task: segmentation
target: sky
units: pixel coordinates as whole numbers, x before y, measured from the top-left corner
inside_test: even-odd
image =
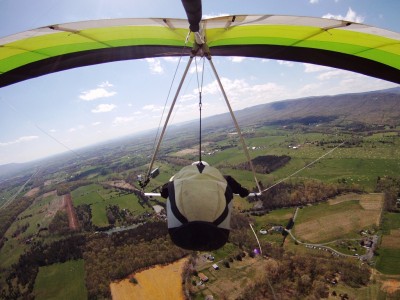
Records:
[[[74,150],[97,143],[158,127],[165,107],[167,110],[187,62],[187,58],[154,58],[110,63],[58,72],[8,86],[0,89],[0,164],[27,162],[55,154]],[[314,65],[284,61],[237,57],[212,57],[233,110],[270,102],[311,96],[330,95],[385,89],[400,86],[392,83],[351,72]],[[67,0],[0,0],[0,38],[27,30],[44,26],[78,21],[115,18],[143,18],[150,17],[187,18],[180,0],[112,0]],[[244,1],[224,0],[203,0],[203,18],[237,14],[270,14],[321,17],[343,19],[375,26],[400,33],[400,0],[248,0]],[[187,76],[171,119],[170,124],[196,119],[199,115],[198,76],[196,72],[203,69],[203,60],[196,60]],[[204,81],[202,89],[202,116],[209,116],[228,111],[208,62],[204,66]]]

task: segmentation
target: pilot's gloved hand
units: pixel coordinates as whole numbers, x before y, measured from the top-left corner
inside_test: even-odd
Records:
[[[250,192],[249,191],[248,189],[241,187],[241,188],[239,192],[240,197],[241,197],[243,198],[248,196]]]
[[[166,183],[162,186],[161,191],[161,196],[166,199],[167,199],[169,195],[168,188],[168,183]]]

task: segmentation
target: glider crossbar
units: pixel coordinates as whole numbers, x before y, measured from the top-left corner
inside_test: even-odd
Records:
[[[208,60],[211,66],[218,83],[219,86],[224,98],[237,131],[241,141],[242,147],[247,159],[251,169],[256,185],[258,189],[259,193],[261,193],[261,189],[259,183],[257,179],[255,170],[249,154],[249,152],[241,131],[233,111],[220,79],[215,67],[212,61],[211,56],[208,56]]]

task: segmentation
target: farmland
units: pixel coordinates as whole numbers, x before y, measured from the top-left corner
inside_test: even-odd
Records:
[[[92,214],[92,223],[96,226],[101,227],[108,226],[109,222],[106,215],[106,208],[110,205],[116,205],[121,209],[126,209],[132,212],[133,214],[138,215],[145,212],[152,211],[151,207],[140,205],[139,200],[133,193],[124,193],[114,189],[106,189],[102,186],[97,184],[91,184],[91,185],[80,187],[72,192],[72,197],[74,205],[77,206],[85,204],[90,205]]]
[[[167,266],[156,266],[146,270],[130,275],[128,278],[118,282],[114,282],[110,285],[112,297],[115,300],[129,299],[131,295],[135,295],[135,299],[140,300],[177,299],[184,299],[181,283],[182,282],[181,275],[184,263],[186,262],[186,259],[182,259]],[[132,283],[131,277],[135,279],[138,283]]]
[[[43,267],[40,268],[37,278],[35,282],[34,293],[36,299],[87,299],[87,291],[84,282],[84,260],[79,260],[77,261],[69,261],[64,263]]]
[[[296,219],[296,224],[294,234],[300,239],[312,243],[321,243],[335,240],[341,238],[354,238],[359,237],[359,231],[367,228],[378,227],[383,203],[383,195],[378,194],[364,195],[359,195],[353,194],[352,196],[346,195],[344,199],[340,197],[326,203],[321,203],[317,205],[304,208],[300,210]],[[343,200],[345,199],[355,199],[353,200]]]
[[[174,246],[168,237],[164,212],[156,213],[152,205],[165,206],[165,199],[146,198],[138,192],[137,176],[146,174],[152,151],[152,138],[116,142],[107,146],[88,149],[79,159],[70,153],[61,159],[46,163],[40,174],[29,181],[31,173],[2,182],[1,198],[8,199],[23,186],[21,195],[0,211],[0,224],[2,229],[0,259],[2,293],[12,298],[10,293],[19,292],[19,297],[58,298],[68,294],[73,298],[110,298],[118,282],[123,293],[146,293],[143,288],[158,276],[162,279],[177,275],[175,285],[182,287],[181,280],[185,277],[185,291],[200,299],[212,294],[216,299],[235,298],[244,293],[251,299],[252,289],[272,293],[267,280],[273,281],[273,290],[283,297],[322,297],[326,291],[346,293],[352,297],[360,296],[366,299],[384,298],[399,282],[398,274],[400,257],[400,216],[396,201],[400,194],[400,128],[391,121],[390,124],[362,124],[338,118],[326,121],[306,122],[297,118],[283,122],[270,122],[262,118],[257,125],[254,118],[242,128],[251,158],[258,162],[256,178],[267,191],[258,198],[241,198],[235,195],[230,240],[224,247],[211,253],[221,269],[213,270],[211,262],[201,258],[205,253],[190,253]],[[205,127],[203,150],[203,159],[226,174],[231,175],[245,187],[256,191],[253,175],[246,167],[246,159],[235,130],[228,126],[221,128],[219,118],[216,126]],[[197,136],[186,127],[165,139],[155,164],[162,174],[151,180],[145,191],[155,191],[184,165],[198,160]],[[315,244],[326,243],[337,251],[352,257],[345,258],[333,256],[330,252],[311,249],[287,236],[284,229],[297,212],[291,233],[301,242]],[[366,251],[360,243],[365,234],[366,241],[372,235],[380,236],[375,257],[363,263],[355,259],[354,254],[362,254]],[[64,198],[70,194],[80,224],[78,228],[69,229]],[[183,257],[191,261],[190,268],[181,275],[180,269],[168,264]],[[254,256],[253,250],[259,247],[248,223],[253,225],[266,258]],[[263,167],[270,162],[281,161],[285,161],[274,171]],[[326,285],[339,272],[344,274],[337,285]],[[208,283],[198,285],[200,271],[210,279]],[[138,284],[120,280],[134,276]],[[374,281],[369,281],[369,272],[373,272]],[[158,264],[166,265],[166,275]],[[157,269],[148,269],[157,264]],[[276,187],[271,187],[282,180]],[[147,273],[140,273],[145,268]]]
[[[398,274],[400,269],[400,215],[396,213],[385,213],[382,226],[384,234],[382,235],[382,239],[378,251],[377,263],[376,266],[379,271],[385,274]]]
[[[38,234],[44,238],[48,236],[47,230],[40,231],[41,228],[47,228],[50,222],[58,210],[63,209],[64,201],[62,196],[57,196],[55,192],[50,192],[36,198],[36,200],[24,212],[19,215],[17,219],[10,227],[5,234],[5,236],[9,241],[0,250],[0,255],[2,258],[0,261],[0,267],[8,267],[17,261],[19,256],[24,252],[27,247],[26,241]]]

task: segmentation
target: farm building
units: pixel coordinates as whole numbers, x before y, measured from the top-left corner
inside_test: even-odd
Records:
[[[209,280],[207,276],[205,275],[206,274],[200,273],[198,275],[201,281],[203,282],[207,282]]]
[[[217,264],[213,264],[212,266],[214,269],[215,270],[219,270],[219,266]]]
[[[164,209],[165,208],[160,205],[154,205],[153,208],[156,214],[160,214]]]

